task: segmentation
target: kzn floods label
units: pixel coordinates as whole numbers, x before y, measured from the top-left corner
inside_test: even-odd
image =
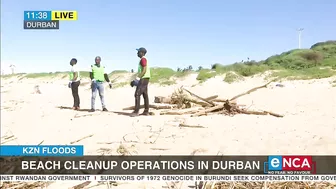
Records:
[[[24,21],[24,29],[59,29],[59,20],[40,21],[34,20],[36,21]]]
[[[68,145],[70,146],[62,145],[4,145],[0,146],[0,156],[83,156],[84,152],[83,147],[82,145]]]

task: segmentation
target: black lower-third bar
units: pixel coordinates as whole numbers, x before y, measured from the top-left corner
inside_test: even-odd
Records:
[[[54,20],[52,21],[24,21],[24,29],[59,29],[59,20]]]

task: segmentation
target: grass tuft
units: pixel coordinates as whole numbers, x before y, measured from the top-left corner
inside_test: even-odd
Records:
[[[244,80],[244,76],[243,78],[242,76],[237,74],[234,72],[230,72],[226,73],[226,74],[223,81],[228,83],[231,84],[231,83],[239,81]]]

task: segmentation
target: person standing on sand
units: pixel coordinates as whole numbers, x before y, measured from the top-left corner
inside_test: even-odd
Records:
[[[140,104],[140,99],[141,95],[143,96],[144,100],[144,104],[145,108],[143,113],[139,115],[150,115],[149,114],[149,106],[148,87],[149,81],[151,76],[150,69],[147,59],[145,56],[147,52],[146,48],[140,47],[142,48],[137,49],[137,55],[140,59],[138,66],[138,71],[137,78],[131,82],[131,87],[136,86],[135,97],[135,109],[131,115],[132,116],[138,116],[139,114]]]
[[[91,73],[90,71],[91,85],[92,94],[91,101],[91,108],[90,112],[95,112],[95,102],[97,91],[98,90],[102,106],[102,111],[108,111],[105,104],[104,93],[104,87],[103,82],[105,81],[109,83],[110,90],[112,87],[112,85],[109,79],[108,75],[105,70],[105,67],[100,64],[101,60],[101,57],[97,56],[95,59],[95,64],[93,65],[91,65]]]
[[[80,83],[80,73],[78,69],[77,68],[77,59],[73,58],[72,58],[70,62],[71,67],[70,76],[70,80],[68,86],[72,90],[72,94],[74,101],[72,109],[75,110],[79,110],[80,108],[80,100],[78,92],[78,90]]]

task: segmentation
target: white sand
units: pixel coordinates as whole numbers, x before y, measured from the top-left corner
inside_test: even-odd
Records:
[[[285,115],[284,119],[271,116],[239,115],[232,117],[220,115],[201,117],[179,116],[169,116],[131,117],[110,113],[95,112],[93,116],[75,118],[76,115],[86,115],[91,113],[60,109],[56,106],[72,106],[71,90],[67,86],[67,81],[54,81],[53,84],[35,80],[23,80],[19,82],[11,80],[2,80],[1,97],[1,136],[13,134],[17,139],[5,144],[28,144],[35,145],[43,141],[44,145],[68,144],[85,136],[93,134],[94,135],[75,144],[85,145],[85,155],[100,154],[99,149],[104,148],[110,149],[109,154],[118,155],[117,150],[122,142],[133,154],[144,155],[164,154],[169,155],[190,155],[194,150],[199,150],[201,154],[214,155],[220,153],[226,155],[232,154],[251,155],[299,154],[316,155],[321,154],[336,155],[336,88],[329,83],[336,78],[328,79],[301,81],[286,81],[281,83],[286,87],[276,87],[274,82],[268,87],[238,99],[238,104],[245,104],[252,109],[268,110]],[[248,78],[242,82],[230,84],[224,83],[221,78],[215,78],[196,86],[195,76],[191,76],[174,86],[162,87],[150,85],[150,102],[154,102],[154,96],[166,96],[171,94],[173,90],[182,84],[199,95],[205,97],[218,94],[222,98],[229,98],[267,82],[260,77]],[[111,111],[120,111],[125,107],[134,105],[134,88],[126,87],[106,91],[107,108]],[[87,86],[80,86],[81,109],[89,109],[91,94]],[[138,184],[123,184],[114,188],[160,188],[166,183],[156,182]],[[207,126],[203,129],[181,128],[176,126],[182,122]],[[62,183],[58,182],[47,188],[67,188],[73,186],[77,183]],[[31,94],[36,84],[40,85],[41,94]],[[127,140],[135,140],[139,143],[127,143],[123,141],[123,136],[127,134]],[[96,107],[101,109],[99,96],[97,94]],[[163,148],[168,150],[153,150],[153,148]],[[103,184],[102,186],[93,188],[107,188]]]

